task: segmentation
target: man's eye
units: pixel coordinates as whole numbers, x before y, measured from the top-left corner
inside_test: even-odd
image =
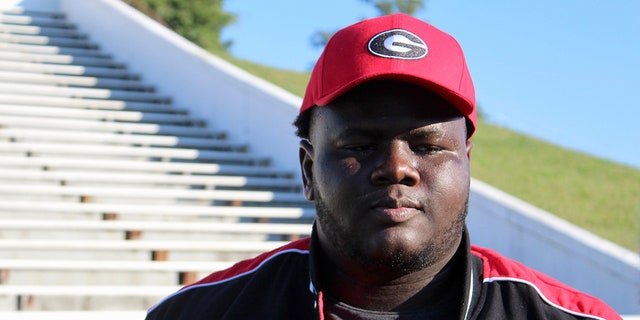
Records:
[[[420,145],[412,148],[412,150],[416,153],[426,154],[438,152],[443,150],[443,148],[437,146],[431,145]]]
[[[361,152],[369,151],[374,149],[374,146],[372,145],[349,145],[344,148],[350,151]]]

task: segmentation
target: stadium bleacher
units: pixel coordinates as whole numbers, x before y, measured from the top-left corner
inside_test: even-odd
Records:
[[[314,210],[301,194],[300,185],[292,173],[270,168],[268,158],[253,156],[246,142],[229,140],[224,132],[218,131],[172,103],[171,98],[155,93],[152,81],[144,82],[104,51],[61,13],[14,9],[0,11],[0,317],[18,319],[131,319],[143,317],[145,310],[162,297],[211,272],[310,233]]]

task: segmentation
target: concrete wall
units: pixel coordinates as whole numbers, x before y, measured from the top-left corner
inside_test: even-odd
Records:
[[[79,29],[90,34],[92,40],[98,42],[104,51],[113,55],[116,61],[125,62],[134,73],[142,74],[143,81],[157,87],[159,94],[171,96],[176,107],[189,109],[194,116],[205,119],[213,130],[228,132],[231,140],[239,142],[250,142],[250,152],[255,155],[271,157],[276,168],[291,169],[297,174],[298,144],[292,123],[297,114],[301,99],[212,55],[143,15],[120,1],[114,0],[60,0],[60,9],[66,13],[69,19],[78,25]]]
[[[553,215],[479,181],[473,179],[468,220],[472,243],[494,249],[509,257],[545,273],[580,290],[601,298],[619,312],[627,314],[640,314],[640,258],[637,254],[596,236]]]
[[[209,54],[117,0],[23,0],[22,5],[29,7],[61,10],[108,53],[112,53],[118,61],[127,63],[133,71],[142,74],[145,82],[155,85],[161,93],[173,97],[176,106],[189,109],[194,114],[207,120],[213,128],[228,131],[233,140],[250,142],[251,152],[272,158],[275,167],[297,172],[297,143],[291,124],[296,114],[300,99]],[[468,222],[473,243],[493,248],[510,257],[544,272],[581,290],[602,298],[619,312],[627,314],[640,314],[640,256],[597,237],[541,210],[477,181],[473,181]],[[19,0],[2,0],[15,3]]]

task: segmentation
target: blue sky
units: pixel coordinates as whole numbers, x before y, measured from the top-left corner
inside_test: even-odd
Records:
[[[640,106],[635,95],[640,93],[640,0],[579,0],[495,1],[425,0],[426,8],[415,15],[454,36],[463,47],[475,85],[478,103],[490,121],[559,145],[606,159],[640,168]],[[318,30],[335,30],[362,19],[375,16],[375,11],[360,0],[328,0],[320,1],[286,0],[259,1],[251,0],[226,0],[225,9],[238,15],[238,22],[224,30],[223,38],[234,40],[230,51],[236,56],[271,66],[296,70],[310,70],[320,51],[310,45],[311,35]]]

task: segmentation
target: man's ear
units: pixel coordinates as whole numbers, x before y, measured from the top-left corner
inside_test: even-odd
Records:
[[[313,179],[313,168],[314,156],[313,147],[309,140],[304,139],[300,141],[299,148],[299,158],[302,177],[304,195],[307,200],[312,201],[314,200]]]
[[[473,143],[469,138],[466,142],[466,151],[467,157],[470,161],[471,157],[471,151],[473,147]]]

